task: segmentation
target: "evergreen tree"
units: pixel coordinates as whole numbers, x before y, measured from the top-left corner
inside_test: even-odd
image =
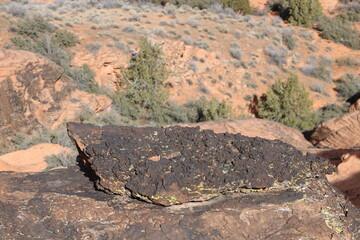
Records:
[[[278,122],[288,126],[303,130],[308,130],[314,127],[316,120],[312,112],[312,102],[303,85],[299,83],[297,75],[293,74],[287,79],[289,80],[283,82],[279,80],[275,82],[273,86],[267,91],[266,98],[259,103],[259,117]]]
[[[168,76],[168,72],[165,66],[165,59],[161,47],[158,45],[152,45],[146,38],[142,38],[140,45],[140,51],[132,59],[129,67],[123,74],[125,82],[128,86],[125,96],[134,103],[142,108],[156,110],[153,108],[162,107],[168,97],[168,94],[163,85]]]
[[[243,13],[244,14],[251,14],[252,12],[252,11],[249,0],[222,0],[223,7],[226,8],[231,8],[235,11],[239,11]]]
[[[288,10],[289,17],[288,19],[291,24],[298,26],[311,27],[314,22],[322,15],[322,9],[321,5],[318,0],[288,0],[289,7]]]

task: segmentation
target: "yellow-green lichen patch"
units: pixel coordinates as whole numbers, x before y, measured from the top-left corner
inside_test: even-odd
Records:
[[[203,186],[205,185],[201,184],[199,185],[192,185],[188,187],[183,187],[182,189],[183,191],[187,191],[187,194],[189,194],[193,196],[197,196],[197,199],[192,199],[195,200],[207,200],[215,197],[219,195],[220,194],[218,189],[214,188],[208,188]]]
[[[165,205],[171,205],[178,204],[182,203],[178,201],[176,196],[174,195],[164,195],[158,194],[160,195],[151,196],[151,198],[150,199],[158,201],[159,203]],[[170,204],[165,204],[164,202],[168,202]]]
[[[331,209],[331,207],[326,207],[321,210],[322,215],[323,213],[325,223],[327,227],[331,229],[337,233],[340,233],[344,231],[344,224],[342,220],[341,220],[336,212]]]

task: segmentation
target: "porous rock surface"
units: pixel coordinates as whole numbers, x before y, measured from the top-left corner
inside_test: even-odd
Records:
[[[315,146],[320,147],[326,147],[334,149],[343,149],[356,147],[360,147],[360,111],[354,111],[340,117],[331,119],[323,123],[316,128],[313,133],[311,137],[311,141]]]
[[[192,201],[201,201],[213,198],[224,192],[238,191],[242,188],[259,189],[274,187],[279,188],[283,185],[290,186],[297,186],[304,183],[306,178],[314,178],[333,171],[327,160],[311,155],[305,156],[292,146],[277,140],[272,141],[260,138],[250,138],[238,134],[220,133],[216,134],[211,130],[201,130],[197,128],[182,127],[178,126],[163,128],[150,127],[142,128],[108,126],[101,128],[88,124],[68,123],[69,135],[76,143],[92,169],[98,177],[97,184],[98,188],[113,194],[126,194],[150,202],[167,206]]]
[[[324,160],[311,156],[300,158],[301,154],[290,146],[280,142],[229,134],[216,134],[211,131],[200,131],[196,128],[125,128],[108,127],[100,128],[85,124],[72,124],[68,126],[70,134],[76,142],[85,162],[71,168],[38,173],[0,172],[0,239],[137,239],[229,239],[246,240],[265,239],[276,240],[309,239],[334,239],[338,240],[359,239],[359,211],[330,186],[322,174],[327,166]],[[146,193],[142,184],[153,190],[151,183],[147,178],[152,174],[159,174],[149,177],[153,181],[162,179],[159,189],[165,194],[186,196],[178,199],[186,203],[165,207],[147,202],[152,200],[164,205],[169,205],[168,201],[151,198],[139,200],[138,195]],[[195,174],[188,186],[198,184],[197,174],[201,176],[203,184],[194,195],[185,194],[181,195],[170,182],[176,182],[180,187],[191,173]],[[140,194],[129,198],[126,194],[113,195],[97,190],[93,184],[109,193],[121,181],[133,184],[125,186]],[[202,202],[185,202],[185,200],[198,200],[201,192],[217,193],[206,189],[208,184],[223,192],[219,196]],[[181,150],[181,146],[186,146],[186,150],[179,153],[192,161],[177,159],[178,155],[170,155],[176,148]],[[165,167],[176,166],[168,162],[182,161],[181,173],[174,168],[169,168],[164,172]],[[120,170],[128,162],[132,162],[133,176],[129,175],[130,169]],[[288,169],[284,168],[285,161],[276,157],[281,155],[288,160]],[[291,177],[287,184],[274,184],[274,179],[280,182]],[[102,186],[111,176],[114,182],[106,187]],[[264,147],[272,147],[266,153],[270,157],[264,157]],[[248,186],[239,190],[236,184]],[[140,156],[160,156],[148,159]],[[218,155],[210,149],[217,147]],[[300,176],[307,167],[308,174]],[[269,166],[271,159],[278,160]],[[277,172],[284,174],[282,180]],[[225,171],[228,178],[222,178]],[[96,164],[102,162],[104,168]],[[236,164],[243,161],[244,166]],[[235,168],[239,173],[233,174]],[[270,173],[274,176],[264,176]],[[130,178],[125,179],[126,173]],[[244,167],[244,173],[240,170]]]
[[[90,125],[70,124],[69,129],[81,152],[83,158],[87,158],[85,165],[75,166],[71,168],[38,173],[0,172],[0,235],[2,239],[157,239],[229,239],[246,240],[265,239],[276,240],[309,239],[334,239],[338,240],[359,239],[359,211],[350,204],[328,184],[322,173],[326,165],[322,159],[309,156],[301,158],[289,145],[276,141],[263,141],[259,139],[245,138],[241,135],[219,134],[192,128],[174,128],[166,129],[169,138],[163,138],[161,143],[156,141],[156,137],[164,137],[165,129],[156,128],[157,134],[153,135],[155,129],[121,128],[110,127],[98,128]],[[217,197],[201,202],[190,202],[166,207],[129,197],[124,194],[117,195],[107,194],[94,188],[94,182],[109,193],[111,188],[105,188],[99,185],[99,177],[95,167],[98,155],[107,171],[103,176],[117,175],[116,181],[121,181],[126,172],[119,172],[121,160],[125,166],[126,161],[142,154],[148,156],[154,153],[160,153],[160,159],[155,157],[151,160],[138,158],[138,162],[133,162],[138,178],[143,177],[143,183],[152,189],[151,183],[146,180],[148,173],[144,167],[156,162],[169,166],[161,151],[163,146],[168,146],[168,155],[181,141],[188,144],[188,156],[199,156],[199,151],[209,152],[200,159],[191,158],[197,168],[192,168],[190,161],[183,161],[183,175],[175,169],[167,169],[178,174],[160,173],[165,168],[157,164],[159,171],[151,168],[167,189],[168,178],[183,183],[187,173],[206,174],[203,185],[210,184],[220,188],[228,183],[229,189]],[[242,174],[239,167],[238,179],[231,172],[236,165],[236,156],[247,156],[249,160],[239,159],[244,162],[262,159],[267,165],[269,159],[261,157],[261,147],[267,145],[274,152],[279,151],[286,158],[293,154],[295,158],[289,160],[288,169],[283,168],[284,161],[280,159],[271,167],[274,177],[264,178],[266,171],[260,161],[248,168],[248,176]],[[209,150],[214,144],[224,158],[234,162],[234,166],[227,168],[230,183],[215,174],[221,174],[215,169],[225,170],[220,159]],[[294,179],[287,184],[278,185],[277,187],[260,189],[255,188],[273,185],[273,179],[281,168],[286,180],[290,174]],[[235,188],[235,182],[246,178],[248,187],[236,192],[230,190]],[[243,143],[242,155],[234,149],[237,141]],[[309,166],[307,177],[298,177],[302,172],[302,166]],[[251,174],[257,171],[265,174],[257,176],[261,181],[255,181]],[[213,156],[217,165],[208,165],[205,160]],[[124,179],[133,184],[132,188],[141,190],[143,186],[133,187],[140,182]],[[193,143],[187,142],[188,137],[197,135]],[[204,167],[212,166],[214,177]],[[143,141],[143,148],[138,148],[139,144],[134,141],[139,140]],[[197,184],[196,175],[188,186]],[[115,152],[118,157],[127,156],[127,159],[116,159]],[[128,143],[120,141],[122,135]],[[120,155],[120,151],[125,151],[128,155]],[[173,139],[172,145],[164,144]],[[201,148],[204,143],[208,144],[205,149]],[[175,155],[169,161],[177,160]],[[251,148],[248,142],[254,142]],[[199,193],[205,189],[198,188]],[[272,157],[277,156],[268,152]],[[153,150],[149,151],[150,144]],[[174,189],[171,184],[170,190]]]
[[[304,137],[302,133],[295,129],[276,122],[271,121],[263,119],[253,118],[248,119],[230,119],[215,121],[211,121],[196,123],[184,124],[180,124],[181,126],[196,127],[198,126],[202,129],[208,129],[212,130],[216,133],[225,133],[225,132],[234,134],[239,133],[245,136],[252,137],[259,137],[272,140],[278,139],[293,146],[302,151],[307,152],[312,145]]]

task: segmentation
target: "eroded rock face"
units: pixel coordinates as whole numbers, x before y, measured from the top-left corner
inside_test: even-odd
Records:
[[[62,68],[45,58],[26,51],[0,49],[0,141],[4,146],[18,132],[28,132],[42,125],[49,128],[54,128],[64,121],[75,120],[80,110],[80,106],[88,105],[89,108],[95,111],[103,111],[111,105],[111,100],[105,96],[101,96],[84,92],[83,91],[75,90],[75,86],[71,79],[65,76]]]
[[[156,128],[150,127],[144,128],[122,127],[107,126],[102,128],[87,124],[68,123],[69,135],[75,142],[91,168],[97,176],[97,187],[111,194],[124,194],[150,202],[166,206],[193,201],[202,201],[210,199],[226,192],[236,192],[242,189],[255,189],[297,187],[305,183],[307,178],[323,178],[323,173],[331,173],[333,169],[325,159],[311,155],[305,156],[293,147],[278,140],[273,141],[259,138],[251,138],[236,134],[223,133],[217,134],[210,130],[201,130],[197,128],[180,127]]]
[[[0,171],[5,171],[28,172],[37,172],[45,170],[49,166],[45,158],[53,155],[57,155],[69,153],[72,151],[71,149],[64,147],[58,144],[44,143],[42,144],[38,144],[31,147],[25,150],[20,150],[6,154],[0,156]]]
[[[320,147],[326,147],[334,149],[343,149],[356,147],[360,147],[360,111],[354,111],[337,118],[331,119],[323,123],[317,127],[311,137],[311,141],[315,146]]]
[[[260,190],[251,190],[234,193],[230,192],[205,202],[193,202],[167,207],[151,204],[121,195],[109,195],[101,191],[95,190],[93,182],[88,179],[89,172],[83,172],[76,166],[71,168],[31,174],[27,173],[0,172],[0,238],[5,240],[22,239],[127,239],[134,240],[143,239],[147,240],[160,239],[195,239],[199,240],[220,239],[252,240],[265,239],[275,240],[304,239],[329,239],[342,240],[359,239],[359,212],[352,205],[347,203],[338,192],[334,191],[324,179],[308,178],[302,188],[284,188]]]

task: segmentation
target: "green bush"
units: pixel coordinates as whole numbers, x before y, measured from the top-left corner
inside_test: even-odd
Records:
[[[360,92],[360,76],[354,73],[349,73],[344,75],[336,82],[336,86],[335,90],[337,91],[337,96],[341,98],[342,100],[346,100],[352,97],[358,93]]]
[[[190,6],[194,8],[196,7],[200,9],[206,9],[210,8],[213,4],[217,4],[221,3],[221,0],[170,0],[169,2],[177,6],[180,6],[185,4]],[[156,1],[158,0],[154,0]]]
[[[239,11],[244,14],[251,14],[252,12],[252,11],[249,0],[222,0],[222,4],[224,8],[232,8],[233,10],[237,12]]]
[[[288,126],[302,130],[308,130],[312,128],[317,121],[312,113],[312,102],[309,97],[309,95],[306,91],[303,85],[299,83],[297,75],[293,74],[287,79],[289,80],[283,82],[279,80],[275,82],[273,86],[267,91],[266,96],[259,104],[259,117],[278,122]]]
[[[168,92],[164,86],[164,82],[167,78],[169,73],[165,66],[166,60],[160,46],[151,44],[147,39],[142,38],[140,44],[140,51],[134,56],[132,58],[127,69],[123,69],[122,74],[123,77],[122,84],[125,88],[123,92],[116,93],[113,97],[114,104],[116,104],[125,116],[128,116],[134,119],[142,118],[155,119],[159,122],[164,121],[156,118],[163,115],[163,113],[168,97]]]
[[[318,22],[318,28],[321,32],[320,35],[321,37],[344,45],[354,49],[360,49],[360,35],[356,30],[352,29],[351,25],[347,22],[345,22],[336,18],[334,18],[322,17]]]
[[[140,50],[130,62],[129,67],[123,71],[123,82],[127,87],[125,95],[131,102],[145,109],[155,111],[163,106],[168,97],[168,93],[163,85],[168,76],[169,73],[165,66],[166,60],[160,46],[151,44],[146,38],[141,38]]]
[[[39,38],[41,33],[47,33],[45,32],[51,33],[55,31],[55,27],[51,24],[43,17],[39,15],[35,15],[31,18],[28,18],[20,21],[17,25],[17,29],[16,32],[20,35],[29,37],[32,39]]]
[[[287,20],[292,24],[297,26],[310,27],[314,24],[317,19],[322,15],[322,9],[321,5],[318,0],[274,0],[269,2],[272,10],[280,12],[280,16],[285,20]]]
[[[360,21],[360,2],[358,3],[354,3],[343,7],[340,12],[337,16],[337,18],[343,21],[358,22]]]
[[[328,104],[315,112],[316,118],[318,121],[316,125],[318,125],[330,119],[342,116],[344,114],[347,112],[347,107],[345,106],[340,106],[336,104]]]
[[[53,36],[53,42],[62,48],[66,48],[74,46],[78,43],[78,40],[75,34],[67,30],[57,30]]]
[[[313,56],[309,57],[305,66],[300,69],[301,70],[303,74],[328,82],[332,82],[332,60],[330,59],[326,56],[322,55],[323,56]]]
[[[28,134],[20,132],[13,137],[12,141],[16,147],[16,150],[22,150],[41,143],[52,143],[61,145],[65,147],[71,148],[75,150],[75,148],[71,140],[68,136],[67,131],[65,125],[60,125],[57,129],[53,130],[48,129],[44,127],[40,127],[40,128],[35,130],[30,134]]]
[[[19,21],[17,25],[16,31],[17,35],[11,39],[16,48],[19,49],[29,51],[40,54],[48,58],[61,66],[65,69],[69,67],[72,56],[70,52],[66,51],[66,48],[72,46],[76,45],[77,41],[77,37],[72,32],[65,30],[55,30],[55,27],[44,18],[40,16],[36,15],[31,18]]]
[[[196,109],[196,114],[195,118],[191,119],[194,122],[212,121],[213,120],[225,119],[230,118],[234,116],[234,111],[230,103],[229,103],[225,101],[224,100],[220,102],[214,98],[212,98],[209,102],[205,97],[201,97],[201,98],[195,101],[189,103],[190,110],[191,109]]]
[[[86,64],[85,63],[82,67],[78,67],[70,68],[67,69],[66,74],[73,79],[78,89],[93,93],[101,94],[102,92],[101,88],[98,85],[94,78],[95,74],[91,68]]]

